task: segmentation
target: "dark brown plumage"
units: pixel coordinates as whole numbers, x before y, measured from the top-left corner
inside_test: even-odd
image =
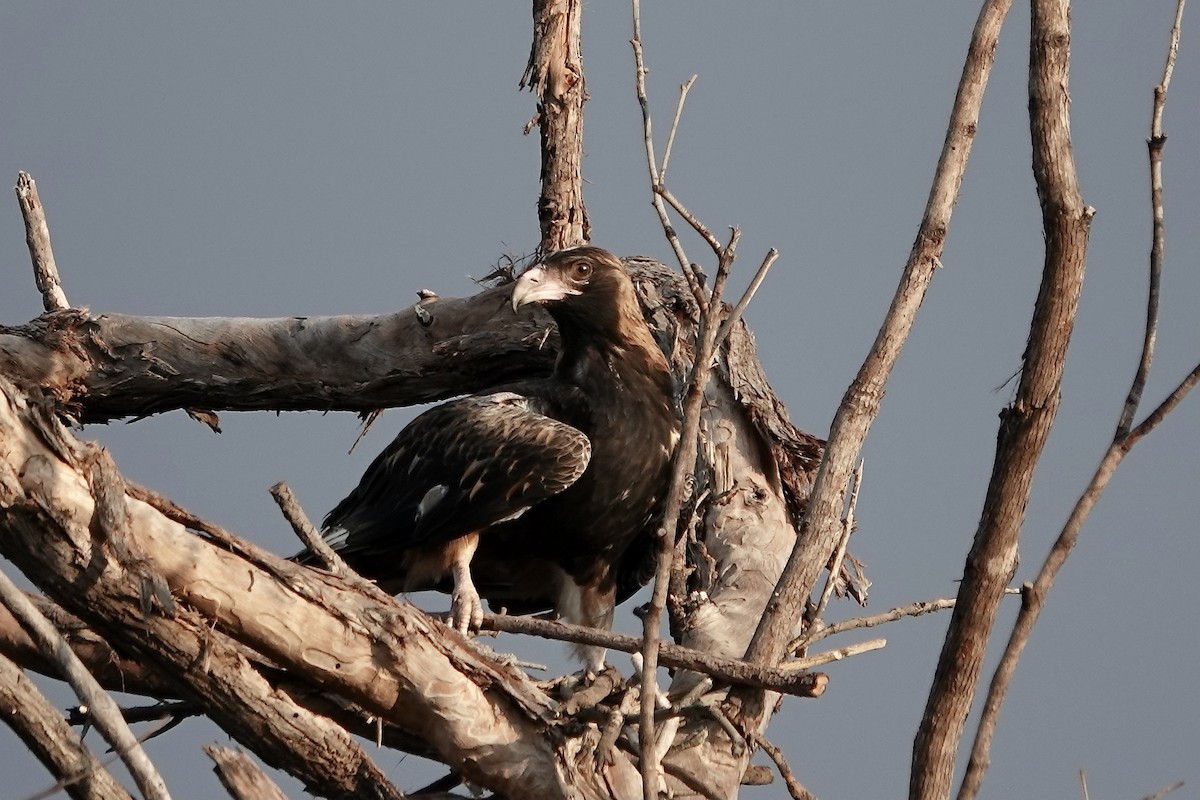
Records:
[[[452,590],[452,621],[459,629],[477,628],[482,614],[481,595],[493,606],[523,612],[553,608],[570,622],[610,628],[619,590],[628,595],[630,570],[620,563],[637,539],[640,552],[667,485],[669,458],[679,434],[673,383],[666,360],[643,320],[630,278],[617,258],[597,247],[581,247],[557,252],[523,274],[513,286],[513,310],[530,303],[543,303],[560,328],[561,349],[553,374],[440,405],[415,418],[369,466],[357,487],[326,516],[323,535],[353,568],[392,591]],[[594,672],[603,666],[603,649],[582,648],[586,668]]]

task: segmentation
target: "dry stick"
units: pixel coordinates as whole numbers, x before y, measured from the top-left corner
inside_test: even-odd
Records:
[[[645,83],[646,68],[644,62],[641,40],[640,9],[640,0],[632,0],[633,28],[634,32],[631,43],[635,59],[635,87],[643,122],[643,140],[652,186],[657,188],[661,183],[652,136],[652,123]],[[697,268],[692,265],[671,223],[661,197],[655,192],[652,198],[652,203],[695,301],[702,312],[708,308],[708,299],[702,285],[702,279]]]
[[[795,668],[753,666],[741,660],[720,657],[668,642],[657,642],[659,665],[674,669],[685,669],[709,675],[723,682],[754,686],[797,696],[810,697],[811,693],[812,676],[798,676]],[[482,629],[537,636],[555,640],[595,646],[630,653],[637,653],[644,647],[642,638],[581,626],[527,617],[484,614]]]
[[[214,744],[208,744],[203,747],[204,752],[214,761],[214,771],[227,792],[236,800],[287,800],[286,796],[278,786],[268,777],[251,757],[240,749],[224,747]]]
[[[742,297],[727,316],[717,333],[715,343],[715,349],[720,349],[728,338],[734,326],[741,317],[749,303],[753,298],[763,282],[768,272],[778,257],[778,251],[774,248],[770,248],[752,280],[744,292]]]
[[[958,793],[959,800],[967,800],[976,797],[989,764],[990,747],[1000,711],[1017,665],[1033,628],[1039,617],[1049,590],[1073,548],[1084,523],[1124,457],[1138,441],[1157,426],[1200,380],[1200,363],[1193,369],[1166,399],[1136,428],[1129,427],[1139,404],[1151,364],[1158,317],[1158,287],[1162,269],[1163,221],[1161,166],[1162,149],[1165,139],[1161,129],[1162,110],[1177,50],[1184,0],[1179,0],[1163,81],[1156,89],[1149,146],[1151,166],[1154,243],[1150,260],[1150,286],[1147,307],[1146,333],[1138,367],[1112,442],[1100,462],[1087,487],[1079,498],[1033,583],[1025,584],[1022,591],[1022,604],[1002,657],[993,674],[972,747],[971,756]]]
[[[675,114],[664,151],[662,165],[658,177],[660,183],[665,184],[668,166],[683,108],[688,93],[699,77],[694,74],[687,82],[681,86],[679,99],[676,108]]]
[[[1083,800],[1090,800],[1087,784],[1085,771],[1082,769],[1079,770],[1079,777],[1081,785],[1082,796]]]
[[[36,284],[42,295],[44,310],[50,312],[69,309],[70,305],[63,290],[52,251],[49,232],[44,210],[33,178],[22,170],[18,175],[15,190],[26,228],[26,238],[35,275]]]
[[[326,570],[337,575],[345,576],[354,574],[345,562],[323,538],[302,509],[290,487],[284,482],[279,482],[270,488],[270,493],[293,530],[307,548],[311,551]]]
[[[641,684],[641,723],[639,729],[644,800],[657,799],[660,772],[654,734],[654,699],[657,694],[657,672],[659,627],[676,551],[681,550],[682,540],[676,546],[675,535],[677,522],[685,501],[689,478],[694,472],[698,448],[700,408],[711,367],[718,321],[716,317],[721,313],[721,296],[734,254],[739,234],[735,229],[720,261],[707,310],[702,312],[694,360],[684,405],[684,417],[680,438],[674,458],[673,474],[663,516],[663,525],[658,532],[658,563],[650,605],[643,619],[643,644],[641,652],[644,665]]]
[[[843,531],[833,558],[829,566],[828,577],[816,608],[812,616],[810,625],[821,625],[822,618],[837,581],[848,545],[848,541],[854,529],[854,513],[856,506],[862,478],[864,463],[861,458],[852,476],[850,491],[850,496],[845,516],[842,523]]]
[[[714,252],[720,255],[721,246],[715,235],[663,184],[659,183],[653,186],[654,193],[660,196],[701,236]]]
[[[1167,93],[1177,57],[1185,0],[1179,0],[1173,25],[1162,80],[1154,90],[1150,137],[1147,141],[1150,163],[1152,219],[1152,243],[1146,325],[1142,351],[1137,370],[1117,427],[1117,438],[1129,431],[1145,386],[1153,356],[1157,328],[1162,262],[1164,250],[1164,210],[1162,194],[1162,155],[1166,140],[1162,125],[1162,121]]]
[[[18,588],[4,572],[0,570],[0,599],[36,642],[43,656],[55,664],[72,687],[82,703],[89,707],[96,726],[125,763],[143,795],[150,800],[169,800],[170,796],[161,777],[122,717],[120,708],[108,693],[103,690],[74,653],[65,639]]]
[[[808,632],[789,643],[787,651],[793,652],[802,647],[809,647],[814,643],[830,636],[842,633],[849,630],[868,628],[910,617],[915,617],[943,610],[952,609],[956,603],[956,598],[941,598],[932,600],[916,602],[874,615],[857,617],[845,620]],[[1020,594],[1018,589],[1008,589],[1005,594]]]
[[[77,800],[84,798],[112,798],[116,800],[129,800],[129,795],[63,718],[61,713],[41,692],[30,677],[24,673],[19,665],[0,653],[0,714],[3,720],[37,757],[57,780],[52,794],[58,794],[63,787],[71,786],[67,793]],[[78,787],[73,784],[84,781],[88,783]]]
[[[1161,800],[1161,798],[1176,791],[1185,785],[1185,781],[1179,781],[1143,798],[1142,800]]]
[[[922,222],[889,311],[871,349],[835,415],[808,507],[799,527],[796,543],[747,652],[747,659],[757,663],[775,663],[785,651],[795,619],[795,610],[800,607],[827,561],[811,554],[832,552],[840,529],[841,497],[870,426],[878,412],[885,382],[896,362],[937,265],[977,126],[980,105],[992,64],[1000,25],[1012,0],[988,0],[977,23]],[[762,701],[749,704],[751,713]]]
[[[797,779],[787,762],[781,749],[760,733],[752,733],[752,739],[771,759],[775,764],[793,800],[816,800],[815,796],[810,793]]]

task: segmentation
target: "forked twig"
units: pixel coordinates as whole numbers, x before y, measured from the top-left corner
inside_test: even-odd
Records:
[[[665,184],[668,166],[672,151],[684,104],[688,93],[699,77],[694,74],[686,83],[681,86],[679,98],[676,108],[675,114],[664,152],[662,166],[659,175],[659,181]]]

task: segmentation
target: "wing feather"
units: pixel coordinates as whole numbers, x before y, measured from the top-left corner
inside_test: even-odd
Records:
[[[575,428],[538,412],[546,410],[542,401],[507,392],[459,399],[426,411],[411,422],[366,470],[358,486],[327,515],[324,538],[345,554],[395,551],[420,545],[435,545],[516,517],[535,504],[566,489],[582,475],[591,457],[591,445],[586,435]]]

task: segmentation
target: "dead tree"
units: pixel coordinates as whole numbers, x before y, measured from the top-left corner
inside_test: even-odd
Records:
[[[451,772],[428,795],[469,782],[506,797],[734,797],[741,783],[764,780],[749,758],[760,747],[775,760],[793,797],[809,796],[765,733],[780,696],[819,697],[829,678],[813,669],[849,651],[812,652],[832,632],[880,623],[887,615],[824,628],[819,617],[831,590],[862,591],[843,565],[852,519],[854,469],[892,367],[936,269],[978,122],[983,93],[1008,2],[987,0],[977,24],[921,227],[880,335],[835,415],[828,445],[794,428],[758,364],[751,335],[719,294],[739,237],[719,242],[670,190],[663,176],[673,135],[660,162],[651,129],[640,32],[634,36],[652,196],[680,262],[680,274],[642,258],[629,260],[647,320],[674,366],[695,422],[690,448],[682,447],[673,506],[658,535],[659,569],[643,641],[555,624],[493,616],[487,625],[641,652],[646,674],[628,680],[612,671],[573,695],[534,681],[519,667],[351,574],[299,567],[123,478],[112,454],[78,438],[69,425],[183,410],[215,427],[221,411],[262,409],[370,411],[474,391],[548,369],[556,349],[553,327],[542,313],[507,313],[503,284],[462,300],[426,295],[415,306],[378,318],[188,319],[96,314],[70,306],[54,266],[35,188],[25,175],[18,186],[45,314],[25,325],[0,327],[0,552],[34,581],[45,596],[28,599],[1,581],[0,669],[16,688],[0,693],[7,720],[75,797],[121,796],[109,772],[22,677],[21,667],[72,676],[92,715],[147,796],[166,796],[161,781],[95,685],[171,700],[167,715],[206,714],[260,760],[300,778],[312,793],[337,798],[402,796],[352,733],[443,762]],[[1030,86],[1035,163],[1047,232],[1046,269],[1017,400],[1003,419],[993,481],[914,757],[912,797],[944,797],[996,604],[1006,588],[1024,498],[1055,406],[1058,381],[1083,267],[1089,212],[1075,188],[1066,123],[1069,28],[1064,0],[1035,1]],[[525,81],[537,94],[543,158],[539,229],[545,250],[588,240],[579,167],[585,90],[579,51],[579,3],[535,2],[535,40]],[[274,797],[269,779],[234,751],[213,750],[223,783],[238,797]],[[691,223],[719,264],[711,286],[687,257],[668,220],[671,212]],[[1142,425],[1123,419],[1114,448],[1122,454],[1180,401],[1200,375],[1198,366]],[[669,611],[676,644],[657,643],[655,613]],[[659,695],[655,663],[676,669],[669,692]],[[955,605],[947,602],[897,609],[895,616]],[[1048,587],[1026,592],[1034,608]]]

